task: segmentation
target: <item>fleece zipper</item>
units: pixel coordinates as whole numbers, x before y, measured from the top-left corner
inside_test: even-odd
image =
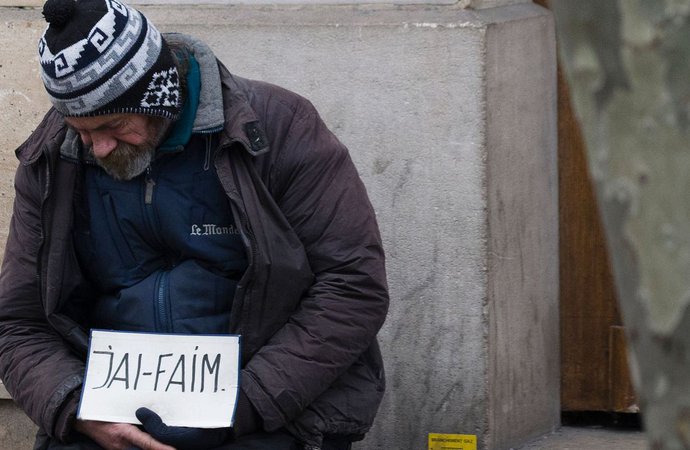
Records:
[[[169,297],[169,280],[170,270],[160,270],[156,276],[156,288],[154,293],[155,297],[154,301],[156,314],[156,331],[163,333],[173,333],[173,328],[171,316]]]

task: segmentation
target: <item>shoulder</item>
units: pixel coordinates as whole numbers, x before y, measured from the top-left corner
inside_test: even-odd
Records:
[[[226,69],[221,72],[224,85],[237,97],[246,102],[258,117],[275,119],[275,115],[284,116],[289,116],[297,120],[318,114],[312,103],[302,95],[280,86],[268,82],[244,78],[230,74]]]
[[[15,151],[17,157],[23,165],[30,165],[37,161],[41,155],[44,147],[53,148],[58,148],[60,143],[64,137],[66,129],[63,116],[52,107],[46,114],[38,126],[22,144]]]

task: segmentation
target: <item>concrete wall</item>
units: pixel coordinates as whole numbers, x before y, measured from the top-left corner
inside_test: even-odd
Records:
[[[540,434],[547,427],[557,425],[560,412],[558,277],[557,200],[556,195],[557,175],[555,119],[556,97],[553,87],[555,76],[553,23],[549,20],[518,19],[504,7],[485,11],[490,24],[487,36],[487,159],[489,318],[489,411],[491,448],[502,449],[511,447],[524,436]]]
[[[524,1],[471,0],[454,5],[268,5],[144,6],[140,7],[163,31],[180,31],[205,39],[234,73],[283,85],[310,98],[333,130],[351,150],[378,214],[387,252],[392,305],[380,338],[387,365],[388,391],[373,430],[359,449],[423,449],[429,432],[477,434],[482,449],[506,449],[557,426],[559,410],[556,193],[555,172],[554,40],[549,12]],[[0,99],[4,111],[0,126],[0,232],[5,233],[10,204],[14,148],[36,124],[47,105],[38,79],[35,43],[44,27],[37,9],[0,8],[0,41],[11,44],[0,46]]]

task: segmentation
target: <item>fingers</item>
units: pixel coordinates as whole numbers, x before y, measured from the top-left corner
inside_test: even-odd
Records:
[[[130,426],[132,427],[127,429],[127,433],[124,437],[133,445],[142,450],[175,450],[174,447],[166,445],[156,440],[150,435],[140,430],[134,426]]]
[[[74,423],[77,431],[90,437],[105,449],[110,450],[176,450],[174,448],[161,443],[148,434],[131,424],[119,423],[112,423],[93,421],[85,421],[79,420]]]
[[[155,431],[159,430],[164,431],[167,426],[163,423],[161,418],[156,413],[149,409],[144,407],[142,407],[136,410],[135,414],[137,418],[142,424],[147,431],[155,435]]]

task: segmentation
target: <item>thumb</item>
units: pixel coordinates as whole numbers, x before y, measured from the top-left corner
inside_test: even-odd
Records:
[[[149,433],[154,434],[164,433],[168,427],[163,422],[160,416],[153,411],[145,407],[141,407],[136,410],[135,414],[137,418],[142,424]]]

